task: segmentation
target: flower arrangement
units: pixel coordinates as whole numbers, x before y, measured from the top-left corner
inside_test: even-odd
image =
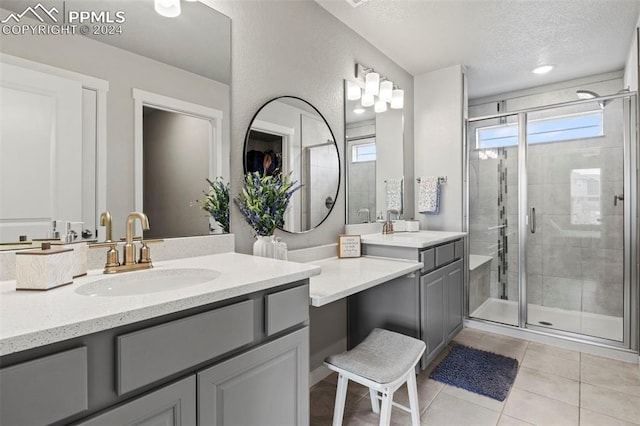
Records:
[[[208,211],[211,215],[220,225],[225,233],[229,233],[229,222],[230,208],[229,210],[230,194],[229,183],[224,183],[222,177],[217,177],[215,181],[213,181],[206,179],[209,185],[209,192],[203,191],[205,197],[201,200],[199,200],[200,206],[203,210]]]
[[[272,236],[276,228],[284,226],[284,215],[292,194],[302,186],[295,186],[296,182],[290,179],[291,172],[287,175],[278,172],[273,175],[263,175],[259,172],[245,174],[241,193],[233,201],[238,206],[246,221],[254,230],[258,236]]]

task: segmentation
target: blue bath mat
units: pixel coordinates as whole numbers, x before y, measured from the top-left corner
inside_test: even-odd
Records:
[[[501,401],[504,401],[516,377],[519,362],[515,359],[462,345],[456,344],[442,362],[433,370],[430,377],[438,381],[448,384]]]

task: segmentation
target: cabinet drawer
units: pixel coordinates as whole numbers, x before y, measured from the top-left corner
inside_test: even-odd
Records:
[[[245,301],[186,318],[127,334],[117,337],[117,393],[120,395],[216,357],[254,341],[254,301]]]
[[[425,273],[434,269],[435,267],[435,251],[434,248],[420,251],[420,262],[422,262],[424,266],[421,270],[422,273]]]
[[[265,322],[266,334],[269,336],[284,330],[297,324],[307,321],[309,314],[309,285],[307,284],[282,291],[265,296]]]
[[[456,260],[464,257],[464,242],[463,240],[459,240],[454,242],[454,257]]]
[[[5,368],[0,370],[0,425],[41,425],[48,424],[58,421],[87,409],[88,403],[87,354],[86,346],[48,356]]]
[[[454,243],[448,243],[435,248],[435,256],[436,268],[449,263],[454,260]]]

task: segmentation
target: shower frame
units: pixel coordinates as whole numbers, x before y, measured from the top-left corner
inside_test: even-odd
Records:
[[[580,343],[638,353],[640,336],[640,283],[638,282],[640,263],[638,244],[640,237],[638,225],[638,203],[640,196],[638,185],[639,146],[640,142],[639,134],[640,116],[637,101],[637,92],[627,92],[619,94],[604,96],[593,99],[578,100],[470,118],[466,117],[463,130],[464,138],[464,205],[465,217],[464,224],[466,233],[470,231],[469,200],[469,146],[468,129],[469,123],[490,119],[497,119],[518,116],[518,241],[519,278],[518,325],[508,325],[478,318],[470,318],[469,305],[469,273],[465,274],[464,297],[464,310],[465,320],[504,328],[553,337],[558,337]],[[529,113],[576,105],[608,101],[622,98],[624,119],[623,123],[624,201],[624,295],[623,338],[621,342],[583,334],[538,326],[527,323],[527,283],[526,270],[528,227],[527,184],[527,117]],[[465,246],[467,260],[469,255],[469,242]]]

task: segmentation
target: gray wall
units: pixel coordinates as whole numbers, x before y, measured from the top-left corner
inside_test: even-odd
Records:
[[[284,95],[298,96],[313,104],[325,117],[336,138],[342,163],[340,191],[334,208],[327,220],[318,229],[302,234],[290,234],[278,232],[292,249],[335,242],[337,234],[342,232],[345,217],[344,168],[344,106],[343,79],[354,79],[355,63],[363,63],[373,67],[405,89],[405,133],[404,142],[405,176],[413,178],[413,78],[368,42],[331,15],[312,0],[286,1],[223,1],[205,0],[209,4],[232,19],[232,71],[231,190],[233,195],[239,192],[242,176],[242,159],[244,136],[254,114],[265,102],[274,97]],[[236,248],[238,252],[251,252],[253,242],[251,230],[234,206],[231,212],[231,230],[236,236]]]

